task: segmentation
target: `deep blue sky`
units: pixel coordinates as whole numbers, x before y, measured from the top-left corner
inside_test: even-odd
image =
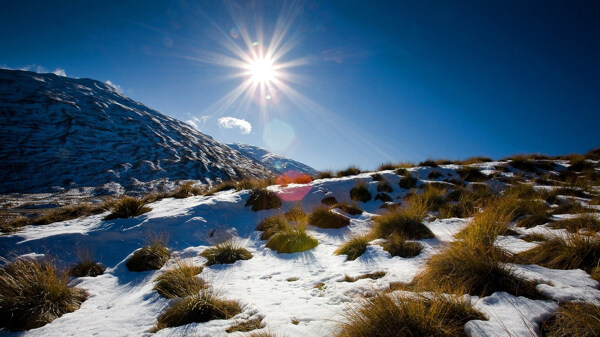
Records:
[[[496,159],[514,153],[537,152],[551,155],[585,151],[600,146],[600,1],[312,1],[299,3],[235,1],[230,9],[221,1],[139,1],[2,1],[0,15],[0,66],[46,70],[64,69],[68,76],[108,80],[120,86],[125,94],[161,112],[185,121],[196,118],[200,130],[223,142],[242,142],[261,146],[321,169],[338,169],[353,164],[369,170],[386,161],[419,161],[429,157],[457,159],[482,154]],[[253,39],[258,39],[257,26],[263,29],[267,45],[279,15],[291,7],[297,14],[286,39],[296,44],[280,61],[303,59],[305,63],[289,70],[298,80],[286,83],[304,97],[305,104],[298,104],[283,91],[265,107],[254,101],[245,105],[234,103],[222,112],[213,105],[246,78],[234,78],[232,68],[202,61],[207,52],[233,56],[221,43],[231,41],[246,49],[236,33],[245,28]],[[242,134],[239,129],[219,128],[217,118],[225,116],[244,119],[252,124],[252,133]]]

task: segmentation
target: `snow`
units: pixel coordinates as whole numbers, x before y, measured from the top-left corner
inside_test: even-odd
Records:
[[[309,251],[291,254],[280,254],[266,247],[255,228],[258,223],[267,217],[299,206],[308,212],[320,205],[324,196],[335,196],[338,201],[350,201],[349,190],[358,183],[366,183],[372,196],[376,196],[377,182],[372,181],[371,173],[362,173],[355,176],[317,180],[305,185],[294,184],[268,187],[284,199],[282,209],[254,212],[244,206],[251,192],[228,190],[209,196],[198,196],[181,199],[166,198],[150,204],[152,211],[135,218],[104,221],[103,214],[36,227],[30,226],[15,234],[0,236],[0,256],[20,255],[39,256],[43,254],[54,257],[65,265],[74,263],[77,249],[86,248],[108,268],[103,276],[76,278],[71,283],[88,291],[90,296],[77,311],[66,314],[41,328],[20,332],[0,332],[0,336],[180,336],[226,336],[225,329],[245,318],[262,315],[267,329],[290,336],[331,336],[346,311],[366,294],[379,290],[387,290],[391,282],[410,282],[424,267],[428,259],[456,240],[454,236],[468,224],[469,218],[436,219],[425,221],[425,225],[435,234],[435,238],[419,240],[424,249],[418,256],[411,258],[393,257],[378,245],[381,240],[373,241],[364,254],[352,262],[343,255],[334,255],[334,251],[352,235],[366,233],[381,211],[381,202],[372,200],[358,205],[366,211],[359,215],[350,216],[350,225],[341,229],[322,229],[309,227],[308,232],[319,240],[319,245]],[[537,289],[550,300],[534,300],[499,292],[481,298],[471,297],[474,306],[488,317],[488,321],[474,320],[466,323],[465,330],[469,336],[536,336],[542,321],[558,309],[557,301],[580,301],[600,304],[599,284],[582,270],[555,270],[533,265],[506,264],[518,277],[539,282]],[[241,301],[244,312],[230,320],[217,320],[164,329],[156,333],[149,333],[159,314],[172,303],[152,290],[155,278],[173,265],[177,259],[188,259],[196,265],[203,265],[206,260],[198,255],[211,245],[215,238],[232,236],[253,254],[254,258],[229,265],[206,266],[198,277],[208,281],[226,298]],[[168,234],[172,258],[161,270],[135,273],[126,269],[125,262],[153,234]],[[511,236],[499,236],[495,244],[512,253],[521,252],[537,245]],[[457,178],[454,165],[446,165],[440,168],[410,168],[412,175],[426,180],[432,170],[442,172],[446,178]],[[381,175],[395,190],[389,194],[395,200],[401,200],[409,191],[398,187],[399,176],[390,171],[381,171]],[[354,277],[375,272],[386,272],[381,279],[362,279],[355,282],[341,282],[345,275]],[[564,230],[552,230],[543,225],[528,229],[516,229],[523,233],[564,233]],[[480,167],[493,167],[494,163],[484,163]]]

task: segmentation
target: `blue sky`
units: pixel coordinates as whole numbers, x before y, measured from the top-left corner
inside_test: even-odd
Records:
[[[600,146],[600,1],[322,1],[177,1],[3,1],[0,19],[0,66],[48,71],[63,69],[68,76],[92,78],[117,84],[126,95],[176,119],[195,121],[199,129],[220,141],[254,144],[306,163],[318,169],[338,169],[354,164],[370,170],[387,161],[419,161],[428,158],[458,159],[478,155],[500,158],[511,154],[537,152],[551,155],[585,151]],[[250,77],[223,63],[234,55],[229,45],[249,53],[253,49],[269,49],[272,35],[283,26],[290,28],[281,40],[291,46],[273,65],[295,62],[293,67],[279,69],[280,83],[269,100],[258,92],[249,100],[221,100]],[[220,117],[243,119],[252,126],[239,128]],[[244,34],[255,44],[245,44]]]

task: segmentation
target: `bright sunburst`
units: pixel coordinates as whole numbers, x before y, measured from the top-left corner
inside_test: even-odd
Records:
[[[273,62],[270,58],[263,57],[261,58],[257,58],[251,61],[248,65],[248,69],[253,83],[258,84],[265,85],[269,85],[275,80],[277,76],[277,72],[275,70],[275,66]]]

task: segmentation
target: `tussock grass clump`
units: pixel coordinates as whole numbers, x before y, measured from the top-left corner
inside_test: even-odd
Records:
[[[308,217],[308,223],[313,226],[321,228],[333,228],[338,229],[346,226],[350,224],[350,219],[340,214],[331,212],[328,208],[320,207],[313,210]]]
[[[108,215],[103,219],[107,220],[111,220],[119,218],[128,218],[135,217],[140,215],[151,211],[151,208],[146,206],[143,200],[135,198],[129,197],[124,197],[114,203],[111,207],[112,213]]]
[[[359,202],[366,202],[370,201],[372,197],[366,185],[364,184],[359,183],[350,190],[350,196],[353,201]]]
[[[382,175],[378,173],[374,173],[376,174],[372,174],[371,177],[373,180],[374,181],[379,181],[377,182],[384,181],[384,179]]]
[[[263,321],[262,323],[263,317],[257,317],[255,318],[246,320],[239,322],[238,323],[227,328],[226,331],[227,333],[240,332],[247,332],[263,328],[264,326]]]
[[[515,184],[509,188],[504,191],[504,195],[513,197],[521,199],[536,199],[541,198],[542,195],[534,189],[532,185],[528,184]]]
[[[416,204],[420,205],[424,208],[431,211],[438,211],[446,202],[445,196],[447,189],[443,186],[438,186],[430,184],[426,184],[423,193],[420,195],[415,195],[409,198],[409,200]]]
[[[463,180],[471,182],[480,182],[484,181],[488,179],[488,176],[482,173],[478,168],[474,167],[466,166],[464,166],[460,168],[456,170],[456,171]]]
[[[252,189],[250,196],[247,201],[245,205],[246,207],[251,206],[251,209],[256,212],[256,211],[280,208],[282,203],[280,198],[274,192],[264,189]]]
[[[76,277],[95,277],[103,274],[106,269],[106,267],[99,263],[94,259],[89,251],[84,251],[77,252],[77,255],[79,262],[69,270],[69,275]]]
[[[596,232],[600,231],[600,221],[595,215],[591,214],[582,214],[576,217],[553,222],[550,226],[553,228],[563,228],[575,233],[579,232],[580,230],[584,230],[588,232],[596,233]]]
[[[158,317],[155,329],[157,331],[164,328],[184,325],[192,323],[201,323],[216,319],[229,319],[242,312],[241,306],[238,302],[221,298],[217,292],[211,288],[204,288],[199,293],[177,300],[163,313]]]
[[[552,214],[574,214],[590,212],[597,212],[597,210],[587,207],[583,205],[579,202],[571,199],[567,199],[559,204],[559,206],[555,208],[552,208]]]
[[[279,232],[272,236],[267,242],[266,247],[276,250],[279,253],[291,253],[302,252],[313,248],[318,245],[318,240],[315,238],[309,235],[303,227],[301,227]]]
[[[598,196],[596,196],[591,199],[588,203],[591,205],[600,205],[600,195]]]
[[[377,192],[385,192],[389,193],[393,192],[393,190],[389,183],[385,181],[380,181],[377,186]]]
[[[284,213],[284,216],[286,220],[296,222],[296,223],[305,222],[307,219],[308,215],[304,212],[302,208],[298,206],[296,206]]]
[[[106,267],[96,261],[88,260],[90,261],[82,261],[76,265],[72,267],[69,271],[69,275],[76,277],[95,277],[103,274],[106,269]]]
[[[369,244],[370,238],[366,235],[361,235],[357,236],[351,236],[349,240],[340,246],[333,254],[340,255],[347,255],[347,260],[351,261],[361,256],[366,250]]]
[[[518,227],[531,228],[548,223],[553,221],[545,215],[530,215],[523,218],[517,222],[516,226]]]
[[[549,161],[536,160],[530,156],[519,155],[517,156],[513,156],[510,160],[509,165],[517,169],[527,172],[536,172],[540,169],[548,171],[553,171],[554,167],[553,163]]]
[[[439,178],[443,176],[443,174],[437,171],[431,171],[428,175],[428,179],[435,179]]]
[[[362,279],[370,279],[374,280],[382,278],[386,275],[386,272],[382,271],[378,271],[378,272],[369,273],[361,275],[354,277],[352,277],[346,274],[345,275],[339,282],[348,282],[352,283]]]
[[[0,269],[0,329],[15,330],[27,330],[40,327],[67,313],[77,310],[83,301],[87,299],[87,294],[84,290],[67,286],[68,278],[66,274],[60,273],[50,264],[33,260],[22,259],[9,263]]]
[[[379,200],[385,203],[385,202],[389,202],[393,201],[392,197],[387,194],[388,193],[382,192],[380,193],[379,193],[375,196],[374,200]]]
[[[570,303],[561,303],[558,312],[545,321],[542,326],[542,336],[555,337],[591,337],[600,336],[600,307],[592,304],[582,303]]]
[[[315,179],[327,179],[335,177],[332,171],[320,171],[315,177]]]
[[[433,234],[422,222],[426,214],[426,209],[419,205],[413,205],[409,208],[405,209],[398,209],[390,211],[374,219],[374,225],[371,232],[372,237],[379,238],[385,238],[394,233],[411,240],[413,239],[434,238]]]
[[[420,243],[416,242],[408,241],[403,237],[396,233],[392,233],[385,242],[381,244],[384,250],[391,254],[391,256],[399,256],[405,258],[410,258],[419,255],[423,247]]]
[[[158,270],[169,260],[171,253],[165,246],[167,240],[160,238],[151,238],[150,244],[135,251],[134,253],[126,263],[126,265],[129,270],[139,272],[149,270]]]
[[[438,167],[438,163],[435,161],[431,159],[428,159],[424,161],[418,163],[418,166],[437,167]]]
[[[570,234],[567,238],[555,237],[544,242],[538,246],[526,251],[517,254],[516,259],[519,263],[538,264],[548,268],[559,269],[574,269],[579,268],[589,272],[594,268],[599,265],[600,259],[600,238],[596,236],[592,236],[577,234]]]
[[[343,177],[357,175],[361,173],[361,171],[358,167],[354,166],[351,166],[344,170],[342,170],[337,172],[337,177]]]
[[[570,171],[581,172],[587,169],[587,170],[591,169],[592,170],[594,169],[594,165],[590,162],[586,161],[584,157],[582,156],[578,158],[572,158],[570,161],[570,166],[566,169]]]
[[[493,161],[491,158],[482,156],[478,156],[474,157],[468,158],[467,159],[462,161],[463,166],[464,165],[468,165],[472,164],[489,162]]]
[[[57,222],[75,219],[81,217],[100,214],[106,211],[110,206],[110,202],[102,202],[104,203],[94,204],[84,203],[65,206],[53,209],[42,215],[32,218],[20,216],[9,221],[3,221],[0,225],[0,232],[9,233],[17,231],[23,227],[29,225],[39,226]]]
[[[393,172],[397,175],[401,176],[405,176],[409,173],[407,169],[400,167],[402,168],[398,168]]]
[[[233,181],[224,181],[211,188],[207,191],[205,195],[208,196],[214,195],[214,194],[222,191],[231,190],[235,190],[237,187],[237,182]]]
[[[203,267],[199,266],[194,266],[192,262],[178,261],[173,269],[168,270],[155,279],[156,283],[153,289],[157,291],[162,296],[168,298],[181,298],[198,293],[203,288],[206,286],[204,281],[196,277],[196,275],[202,273]]]
[[[415,187],[417,183],[417,179],[408,174],[399,180],[399,187],[406,189],[410,189]]]
[[[403,296],[386,294],[378,292],[373,296],[367,299],[360,305],[353,308],[345,314],[345,321],[339,323],[336,337],[395,337],[436,336],[465,336],[464,325],[470,320],[479,320],[486,319],[484,315],[472,308],[469,301],[460,298],[434,294],[430,296]]]
[[[378,167],[377,171],[392,170],[396,169],[397,167],[398,166],[392,163],[383,163]]]
[[[253,256],[249,251],[239,244],[232,240],[228,240],[221,243],[217,243],[212,247],[205,250],[199,255],[207,259],[206,265],[209,266],[217,264],[232,264],[239,260],[250,260]]]
[[[171,196],[175,198],[185,198],[193,196],[195,196],[203,194],[203,192],[201,188],[195,186],[194,187],[192,182],[188,182],[181,185],[175,190],[171,193]]]
[[[256,230],[263,231],[261,238],[261,240],[267,240],[274,235],[279,232],[292,229],[291,225],[290,225],[285,217],[278,215],[272,216],[265,219],[258,224]]]
[[[363,210],[361,209],[356,205],[345,203],[337,203],[330,208],[332,209],[337,208],[343,211],[348,214],[353,215],[358,215],[363,213]]]
[[[332,206],[339,203],[338,202],[337,199],[333,196],[329,196],[324,198],[321,200],[321,203],[325,205]]]
[[[442,252],[430,258],[424,271],[416,277],[415,282],[418,289],[442,289],[446,291],[461,294],[465,292],[478,296],[487,296],[498,291],[504,291],[517,296],[525,296],[536,299],[542,297],[535,288],[536,283],[532,281],[527,281],[517,278],[508,266],[501,262],[507,260],[506,255],[499,249],[482,242],[467,242],[466,240],[453,242]]]
[[[464,240],[467,243],[476,246],[481,244],[492,247],[497,235],[505,235],[511,232],[508,225],[511,219],[510,213],[503,209],[487,208],[481,212],[476,214],[474,217],[463,230],[456,234],[456,238]]]

